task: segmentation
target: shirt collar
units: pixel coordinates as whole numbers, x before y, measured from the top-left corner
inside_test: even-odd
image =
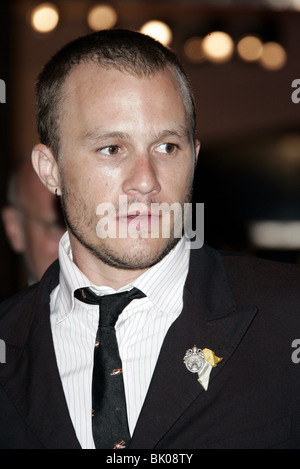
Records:
[[[182,291],[188,270],[190,250],[190,243],[187,238],[182,238],[172,250],[159,262],[150,268],[128,285],[124,286],[117,291],[129,290],[128,288],[136,287],[140,289],[156,307],[163,311],[169,311],[173,304],[175,305],[178,299],[178,295],[182,295]],[[81,271],[73,261],[72,251],[68,232],[66,232],[61,239],[59,245],[60,278],[56,304],[63,304],[64,308],[56,308],[57,317],[57,321],[63,320],[66,317],[73,311],[75,302],[74,297],[74,291],[79,288],[89,287],[99,295],[115,293],[115,290],[107,286],[95,286]]]
[[[174,307],[182,295],[184,285],[188,271],[190,254],[190,242],[187,238],[183,237],[171,251],[159,262],[140,275],[133,283],[134,286],[144,292],[153,304],[161,310],[167,312]]]

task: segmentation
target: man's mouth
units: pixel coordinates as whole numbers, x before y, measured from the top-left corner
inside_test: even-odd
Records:
[[[136,211],[132,213],[130,213],[130,212],[126,214],[117,216],[117,220],[121,223],[134,224],[135,226],[140,225],[140,228],[145,227],[149,227],[152,225],[151,224],[159,222],[161,217],[159,214],[156,214],[149,211],[150,212],[142,212]]]

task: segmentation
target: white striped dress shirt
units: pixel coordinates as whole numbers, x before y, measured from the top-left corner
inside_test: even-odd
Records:
[[[188,270],[190,250],[188,248],[186,239],[182,239],[172,251],[160,262],[147,270],[134,281],[118,290],[123,291],[137,286],[147,297],[132,301],[123,311],[116,324],[116,332],[122,364],[130,434],[133,432],[150,383],[163,340],[171,324],[181,314],[183,303],[183,288]],[[51,325],[58,366],[72,422],[79,441],[83,449],[94,449],[91,421],[91,389],[94,346],[99,317],[99,306],[82,303],[74,298],[74,291],[81,287],[90,287],[99,295],[117,292],[108,286],[94,286],[73,262],[69,236],[66,232],[60,241],[59,250],[60,274],[59,284],[51,294]]]

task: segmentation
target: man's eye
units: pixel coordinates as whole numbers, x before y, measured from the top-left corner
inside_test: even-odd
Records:
[[[104,147],[99,150],[100,152],[105,154],[108,155],[117,155],[120,149],[117,145],[112,145],[110,146]]]
[[[176,153],[174,152],[178,149],[178,145],[177,145],[173,143],[166,143],[159,145],[157,148],[158,152],[162,153],[171,154]]]

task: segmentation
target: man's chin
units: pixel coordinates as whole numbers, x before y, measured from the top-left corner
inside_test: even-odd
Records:
[[[92,253],[99,259],[106,264],[119,269],[128,270],[144,270],[151,267],[159,262],[175,247],[179,240],[178,238],[160,239],[147,239],[139,238],[137,239],[122,239],[114,240],[113,244],[108,242],[107,240],[103,241],[91,249]]]

